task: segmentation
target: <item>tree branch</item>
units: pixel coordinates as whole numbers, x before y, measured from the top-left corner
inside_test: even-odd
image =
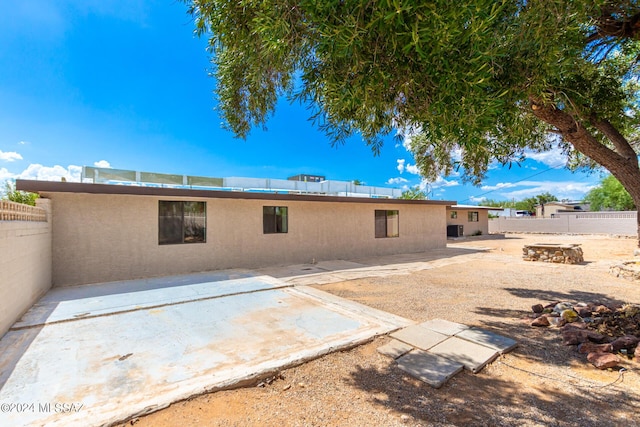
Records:
[[[609,139],[613,144],[618,154],[629,160],[637,158],[637,154],[628,141],[608,120],[599,120],[592,116],[592,121],[593,125]]]

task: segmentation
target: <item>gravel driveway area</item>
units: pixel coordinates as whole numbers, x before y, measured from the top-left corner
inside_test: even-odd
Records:
[[[399,370],[390,359],[375,350],[390,340],[387,336],[378,337],[371,342],[346,351],[338,352],[284,371],[251,387],[202,395],[142,418],[132,420],[122,425],[151,426],[197,425],[212,426],[505,426],[640,426],[640,363],[625,359],[621,369],[597,370],[572,346],[564,346],[558,328],[531,328],[529,315],[532,305],[557,301],[596,302],[603,304],[640,303],[640,282],[616,277],[609,272],[611,266],[632,259],[637,240],[610,236],[509,234],[450,241],[449,247],[472,249],[445,262],[434,261],[429,268],[404,274],[362,278],[315,286],[323,291],[419,322],[437,318],[483,328],[517,340],[520,344],[514,351],[500,357],[476,375],[466,371],[456,376],[439,389],[434,389]],[[522,246],[535,243],[581,244],[586,262],[578,265],[552,264],[522,260]]]

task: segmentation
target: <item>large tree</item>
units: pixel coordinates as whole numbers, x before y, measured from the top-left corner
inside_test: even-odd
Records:
[[[402,131],[424,177],[431,179],[459,168],[467,179],[478,184],[492,162],[508,163],[521,160],[528,150],[544,151],[558,145],[569,157],[569,168],[604,166],[626,187],[636,205],[640,205],[640,173],[635,136],[640,115],[636,113],[640,30],[640,6],[636,0],[622,1],[596,0],[462,0],[458,1],[382,0],[358,1],[348,0],[188,0],[198,34],[208,36],[220,107],[228,127],[239,137],[246,137],[252,127],[264,125],[282,96],[305,103],[311,110],[311,118],[337,143],[357,133],[377,152],[385,135]]]
[[[594,188],[588,192],[584,200],[590,203],[590,210],[595,211],[604,210],[627,211],[637,209],[628,192],[622,186],[619,181],[614,178],[611,174],[602,179],[600,185]]]

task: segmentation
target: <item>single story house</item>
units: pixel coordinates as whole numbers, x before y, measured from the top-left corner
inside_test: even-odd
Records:
[[[488,225],[488,221],[489,211],[498,211],[503,209],[498,207],[473,206],[469,205],[453,205],[446,208],[447,234],[448,237],[457,237],[477,235],[485,235],[489,234]]]
[[[446,211],[452,201],[412,200],[267,193],[127,185],[17,180],[16,189],[38,193],[51,218],[52,252],[52,286],[63,286],[179,274],[219,269],[244,268],[306,263],[335,259],[356,259],[362,257],[417,252],[446,247],[446,226],[451,213]],[[486,221],[486,209],[475,208],[477,221]],[[467,228],[469,223],[465,210],[460,216]],[[476,229],[466,228],[464,234],[473,233]],[[487,234],[486,225],[481,230]]]
[[[589,210],[589,205],[581,202],[562,202],[554,201],[543,204],[535,205],[537,219],[538,218],[551,218],[555,217],[559,213],[573,213],[577,212],[580,213]]]

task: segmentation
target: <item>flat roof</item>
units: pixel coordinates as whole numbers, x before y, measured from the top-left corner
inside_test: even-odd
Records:
[[[413,200],[386,198],[352,197],[338,196],[308,195],[231,191],[196,189],[169,187],[159,187],[69,182],[30,180],[17,179],[16,184],[17,190],[39,193],[77,193],[96,194],[174,197],[222,198],[231,199],[272,200],[295,201],[357,203],[433,205],[452,206],[456,201],[429,200]]]
[[[450,205],[452,206],[447,206],[451,209],[458,209],[462,210],[463,209],[484,210],[504,210],[504,208],[500,207],[477,206],[472,205]]]

